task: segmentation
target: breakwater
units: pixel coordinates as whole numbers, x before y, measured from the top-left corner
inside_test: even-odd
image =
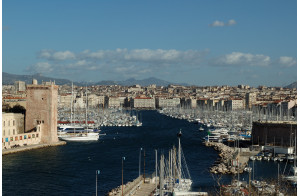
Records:
[[[215,150],[219,152],[219,156],[220,158],[216,161],[215,165],[210,168],[210,172],[216,174],[232,174],[243,173],[248,163],[249,159],[249,157],[253,155],[258,153],[258,151],[243,151],[242,152],[240,148],[235,148],[227,146],[226,145],[222,143],[212,142],[205,142],[205,146],[210,147],[214,147]]]

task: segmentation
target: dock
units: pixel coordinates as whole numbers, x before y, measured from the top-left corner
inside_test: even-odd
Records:
[[[133,181],[126,183],[128,184],[123,185],[123,196],[149,196],[154,194],[156,188],[156,184],[159,184],[158,179],[157,177],[157,182],[155,182],[155,177],[151,178],[145,178],[145,181],[144,179],[142,175],[141,175]],[[121,185],[116,188],[111,190],[107,195],[110,196],[122,196],[122,185]]]
[[[2,155],[13,154],[11,153],[16,153],[20,152],[25,151],[36,149],[48,147],[53,146],[57,146],[64,145],[67,143],[64,141],[59,141],[59,142],[47,144],[38,144],[25,146],[21,146],[16,148],[4,149],[2,149]]]

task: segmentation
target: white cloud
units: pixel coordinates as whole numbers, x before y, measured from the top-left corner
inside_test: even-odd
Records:
[[[228,21],[227,25],[230,26],[237,24],[236,23],[236,21],[232,19]]]
[[[26,69],[28,72],[35,73],[49,73],[53,71],[54,70],[52,66],[52,65],[47,62],[39,62],[31,66]]]
[[[283,56],[279,58],[279,62],[282,66],[286,67],[290,67],[294,65],[296,65],[296,61],[293,57]]]
[[[209,24],[209,26],[214,27],[221,27],[228,26],[232,26],[236,24],[236,21],[232,19],[230,20],[226,23],[222,21],[217,20],[215,21],[211,24]]]
[[[227,65],[246,66],[268,66],[271,62],[271,60],[269,56],[262,55],[260,54],[255,54],[236,52],[232,52],[231,54],[227,54],[223,56],[219,57],[211,62],[214,65]]]
[[[224,22],[222,22],[217,20],[215,21],[211,24],[208,26],[217,27],[221,27],[225,26]]]
[[[75,55],[71,52],[69,51],[66,51],[62,52],[57,52],[53,53],[52,58],[55,60],[62,60],[75,59]]]
[[[43,59],[59,61],[67,60],[71,60],[75,59],[75,54],[69,51],[62,51],[56,52],[52,50],[43,50],[38,53],[38,57]]]

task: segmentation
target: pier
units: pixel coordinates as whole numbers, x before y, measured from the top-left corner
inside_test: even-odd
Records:
[[[151,178],[145,178],[145,181],[144,179],[142,175],[141,175],[133,181],[129,182],[128,183],[123,185],[123,196],[149,196],[154,194],[156,187],[156,183],[158,186],[159,182],[158,178],[157,177],[157,182],[155,182],[155,177]],[[111,190],[107,195],[110,196],[122,196],[122,185],[121,185],[116,188]]]
[[[31,150],[36,149],[42,148],[46,147],[55,146],[65,145],[67,143],[63,141],[59,141],[59,142],[48,144],[38,144],[26,146],[21,146],[16,148],[4,149],[2,151],[2,155],[5,155],[19,152]]]
[[[254,155],[258,153],[260,151],[252,151],[246,150],[243,148],[237,148],[229,147],[221,143],[213,142],[205,142],[206,147],[207,146],[214,147],[214,149],[220,152],[219,154],[220,158],[219,163],[214,166],[210,167],[210,172],[215,174],[219,173],[224,174],[232,174],[243,173],[244,170],[248,163],[249,159],[249,157]]]

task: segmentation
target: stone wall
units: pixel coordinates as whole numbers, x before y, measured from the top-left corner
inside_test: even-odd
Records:
[[[297,123],[295,122],[274,121],[272,122],[253,122],[252,136],[253,144],[265,145],[268,144],[279,146],[294,146],[295,140],[295,133],[297,129]]]
[[[27,104],[25,130],[25,132],[31,131],[35,129],[38,124],[43,123],[43,131],[41,139],[41,143],[49,143],[58,142],[57,131],[57,108],[58,86],[53,84],[49,85],[40,85],[35,84],[31,85],[27,85]]]

